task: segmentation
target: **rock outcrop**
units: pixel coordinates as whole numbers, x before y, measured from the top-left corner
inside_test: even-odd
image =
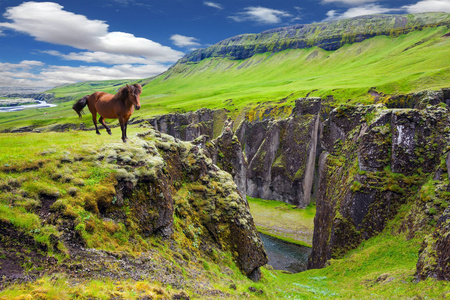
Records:
[[[173,232],[174,214],[181,219],[183,231],[189,232],[197,247],[206,251],[215,247],[233,253],[242,271],[253,280],[259,280],[261,275],[259,267],[267,263],[267,258],[261,241],[256,230],[247,202],[239,192],[230,174],[220,169],[204,154],[204,150],[190,143],[177,141],[174,137],[150,130],[128,144],[111,144],[101,151],[102,155],[98,159],[113,163],[112,167],[117,169],[117,181],[115,201],[96,201],[100,215],[116,222],[127,224],[136,224],[142,236],[159,235],[165,238],[170,238]]]
[[[247,174],[247,195],[254,197],[279,200],[294,204],[301,207],[307,206],[310,202],[315,166],[317,143],[318,142],[320,98],[302,98],[297,100],[291,116],[287,119],[277,120],[265,120],[250,122],[246,120],[242,122],[236,133],[241,143],[244,147],[244,152],[249,163]]]
[[[434,233],[426,237],[419,252],[419,259],[417,265],[417,276],[419,279],[424,280],[429,277],[435,278],[439,280],[445,280],[450,281],[450,208],[447,208],[438,220]]]
[[[249,58],[256,54],[282,51],[288,49],[297,49],[308,48],[316,46],[328,51],[334,51],[348,43],[360,42],[376,36],[385,35],[397,36],[419,29],[450,24],[449,16],[442,13],[435,13],[431,14],[397,15],[378,15],[362,16],[354,18],[304,25],[298,25],[270,30],[257,34],[244,34],[227,39],[207,48],[193,51],[180,60],[180,64],[196,62],[213,57],[220,57],[235,60],[241,60]]]
[[[322,156],[320,162],[320,179],[318,196],[316,200],[317,211],[313,241],[313,249],[309,262],[309,268],[322,268],[330,258],[339,258],[350,250],[356,248],[362,240],[370,238],[383,230],[389,220],[393,219],[402,204],[414,200],[416,193],[425,182],[428,174],[433,174],[439,167],[450,140],[446,129],[449,125],[448,108],[440,105],[430,106],[424,109],[388,109],[381,105],[358,107],[338,107],[332,111],[329,118],[324,124],[322,135],[322,145],[326,151]]]
[[[200,136],[203,135],[207,136],[212,139],[218,135],[222,129],[224,122],[226,119],[226,110],[219,110],[201,109],[195,112],[179,113],[167,114],[147,120],[154,128],[162,133],[168,134],[185,141],[191,141]]]
[[[243,153],[241,144],[233,131],[233,122],[229,121],[226,121],[222,132],[220,136],[210,142],[206,142],[203,146],[207,151],[207,155],[212,158],[212,162],[223,170],[231,174],[243,198],[247,195],[247,173],[248,163]]]

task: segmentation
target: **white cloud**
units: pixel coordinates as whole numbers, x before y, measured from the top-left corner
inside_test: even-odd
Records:
[[[18,85],[27,86],[50,86],[52,85],[35,84],[38,80],[36,74],[32,73],[31,70],[44,66],[44,63],[37,61],[32,61],[26,60],[17,64],[9,63],[4,63],[0,62],[0,81],[2,86],[20,86]]]
[[[112,67],[88,66],[71,67],[69,66],[46,66],[43,62],[35,61],[23,61],[17,64],[5,63],[0,63],[0,81],[3,86],[20,86],[18,85],[33,87],[51,87],[68,83],[73,83],[81,81],[98,80],[127,79],[138,79],[158,75],[165,71],[169,67],[159,64],[138,65],[126,64],[116,65]]]
[[[204,1],[203,4],[210,7],[222,10],[223,9],[222,5],[214,2]]]
[[[56,44],[69,46],[80,49],[110,53],[140,56],[162,62],[173,62],[181,57],[183,53],[145,38],[135,37],[133,34],[121,32],[108,32],[108,26],[104,21],[96,20],[89,20],[85,16],[76,14],[63,10],[63,6],[56,3],[48,2],[25,2],[18,6],[7,9],[9,10],[3,16],[11,21],[10,23],[0,23],[0,28],[5,28],[15,30],[33,36],[36,40]]]
[[[170,37],[170,38],[176,46],[181,47],[189,47],[194,48],[200,46],[201,44],[197,42],[195,42],[199,40],[197,38],[185,36],[179,34],[175,34]]]
[[[377,4],[370,4],[359,6],[349,8],[348,10],[342,13],[339,13],[335,10],[331,10],[326,13],[327,17],[323,21],[329,21],[339,19],[351,18],[364,15],[377,14],[390,13],[397,12],[404,13],[405,11],[409,13],[434,12],[445,12],[450,13],[450,0],[423,0],[411,5],[406,5],[399,8],[388,8],[381,6]],[[322,3],[340,2],[346,4],[361,4],[365,2],[375,2],[371,0],[322,0]]]
[[[99,80],[124,79],[138,79],[156,75],[166,70],[167,68],[156,70],[150,65],[144,65],[138,66],[125,64],[123,65],[117,65],[111,68],[95,66],[82,66],[78,67],[62,66],[51,66],[44,70],[39,74],[39,78],[54,85],[58,85],[66,83],[70,83],[82,81]]]
[[[348,5],[358,5],[371,2],[375,2],[378,0],[323,0],[320,2],[324,4],[331,3],[340,3]]]
[[[450,0],[423,0],[425,1],[420,1],[415,4],[403,6],[402,8],[407,9],[405,10],[409,13],[431,12],[445,12],[450,13]]]
[[[40,52],[55,56],[60,57],[66,60],[77,61],[82,61],[92,63],[101,63],[114,65],[115,64],[155,64],[155,61],[144,57],[116,54],[101,52],[72,52],[68,54],[64,54],[58,51],[50,50]]]
[[[325,21],[329,21],[333,20],[338,19],[339,15],[336,10],[331,10],[326,13],[327,17],[327,18],[323,20]]]
[[[244,12],[241,12],[234,16],[230,16],[229,18],[237,22],[250,21],[254,21],[258,23],[265,24],[276,24],[281,22],[283,17],[289,17],[292,15],[284,11],[273,9],[257,6],[259,7],[247,7]]]
[[[329,21],[339,19],[343,19],[356,17],[365,15],[378,14],[387,13],[397,11],[399,11],[399,9],[386,8],[375,4],[369,4],[369,5],[357,7],[353,7],[349,9],[343,13],[339,13],[335,10],[331,10],[326,13],[327,17],[324,21]]]
[[[380,6],[378,5],[372,4],[367,6],[359,7],[354,7],[349,9],[345,12],[342,14],[342,18],[351,18],[364,15],[376,14],[380,14],[390,12],[395,10],[396,9],[391,9]]]

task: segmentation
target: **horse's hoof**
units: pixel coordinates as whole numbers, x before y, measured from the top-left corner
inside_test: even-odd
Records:
[[[107,134],[112,135],[112,132],[110,131],[107,132],[109,133]]]
[[[100,132],[96,132],[97,135],[101,135],[101,133]]]

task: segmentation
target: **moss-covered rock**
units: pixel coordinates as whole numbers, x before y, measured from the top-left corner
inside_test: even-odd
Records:
[[[231,174],[242,196],[247,195],[246,187],[247,179],[247,171],[248,163],[243,153],[241,144],[232,129],[233,127],[233,122],[227,120],[220,136],[210,142],[205,144],[209,157],[211,157],[213,163],[223,170]]]
[[[128,215],[138,219],[140,227],[146,224],[146,230],[156,228],[151,233],[167,233],[173,224],[173,210],[176,216],[180,219],[179,224],[185,234],[190,237],[192,246],[207,252],[215,248],[233,253],[238,265],[245,274],[255,280],[259,280],[261,274],[258,268],[267,263],[267,258],[261,241],[258,235],[246,201],[240,193],[230,174],[218,168],[206,154],[203,149],[190,143],[176,141],[173,137],[149,130],[148,134],[140,136],[148,143],[154,143],[158,149],[157,156],[161,157],[165,165],[157,172],[155,177],[141,176],[129,194],[123,192],[119,198],[130,207],[131,211]],[[162,140],[169,145],[169,151],[166,146],[158,146],[157,140]],[[119,187],[120,191],[126,190],[126,187]],[[236,140],[231,137],[231,143]],[[139,173],[135,168],[134,173]]]
[[[201,109],[194,112],[167,114],[149,119],[148,122],[158,131],[168,134],[185,141],[191,141],[200,136],[205,135],[211,138],[217,137],[221,130],[226,119],[226,110],[221,110]]]
[[[362,240],[372,237],[383,231],[389,221],[396,216],[403,204],[414,203],[407,221],[400,226],[401,230],[422,230],[426,227],[418,224],[431,222],[441,213],[446,198],[443,191],[438,191],[443,184],[426,183],[428,175],[438,180],[448,180],[442,177],[446,163],[446,150],[450,140],[446,129],[449,124],[448,109],[440,104],[422,109],[388,109],[379,105],[364,107],[339,107],[333,110],[323,127],[322,146],[330,152],[326,157],[320,160],[320,176],[312,254],[309,261],[309,268],[322,268],[330,258],[339,258],[352,249],[356,248]],[[426,211],[429,217],[424,217],[420,211]]]
[[[447,208],[438,220],[434,232],[430,235],[426,237],[419,252],[419,259],[417,265],[417,270],[416,274],[418,278],[422,280],[430,277],[442,280],[450,281],[450,208]]]
[[[261,121],[251,122],[247,120],[241,123],[237,131],[237,135],[244,146],[244,151],[249,163],[247,174],[247,195],[254,197],[279,200],[294,204],[301,207],[309,205],[312,189],[317,146],[318,142],[320,98],[302,98],[297,100],[289,118],[280,120],[268,119]]]

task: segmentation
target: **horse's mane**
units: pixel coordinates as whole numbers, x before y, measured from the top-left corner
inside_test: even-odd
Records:
[[[142,86],[139,84],[137,83],[133,85],[127,85],[119,89],[115,96],[113,96],[120,100],[124,100],[127,99],[129,91],[133,95],[139,96],[142,92]]]

